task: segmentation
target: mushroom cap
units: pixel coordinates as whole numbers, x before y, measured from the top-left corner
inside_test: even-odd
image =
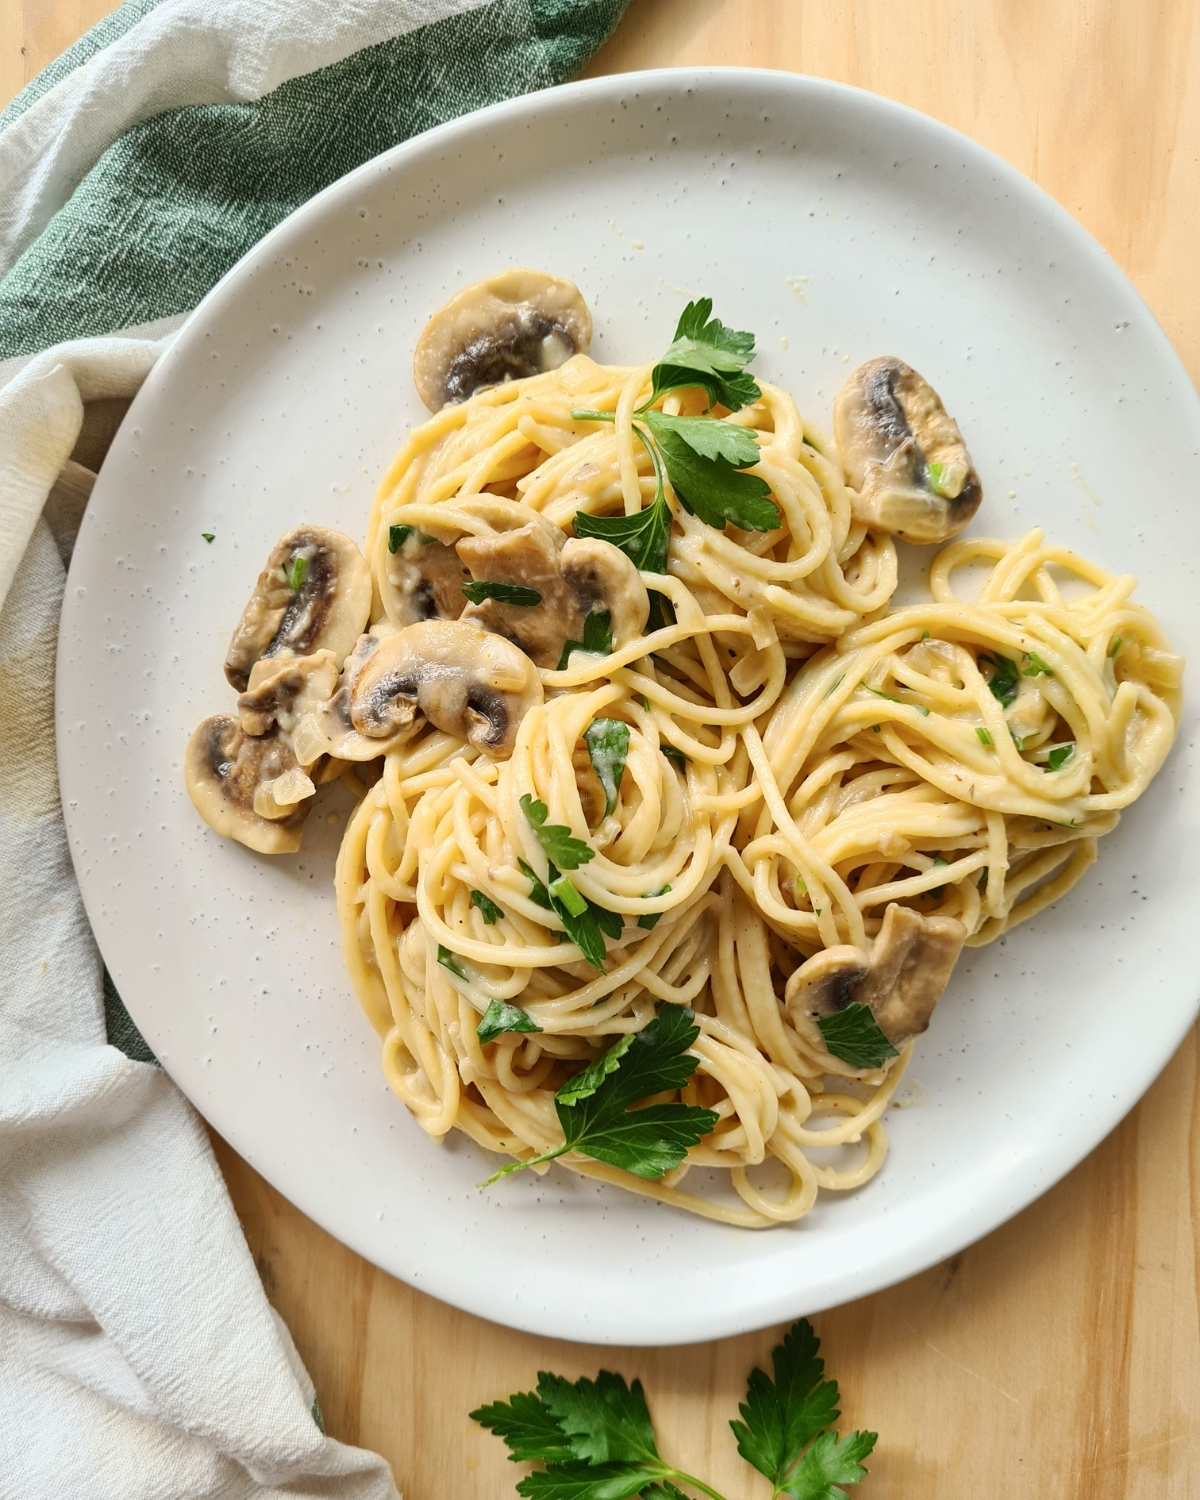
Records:
[[[853,515],[861,522],[919,544],[941,543],[958,533],[975,514],[982,500],[982,486],[956,422],[947,414],[937,393],[917,371],[893,356],[863,363],[849,378],[834,401],[834,433],[850,486],[857,492],[852,501]]]
[[[308,656],[324,648],[333,651],[339,669],[366,625],[371,607],[372,583],[368,563],[351,537],[323,527],[305,524],[286,533],[274,547],[233,634],[225,663],[226,678],[241,693],[247,689],[253,664],[264,658]],[[290,581],[301,558],[303,576],[296,588]]]
[[[539,666],[556,669],[567,640],[583,641],[585,619],[592,610],[607,610],[615,648],[641,635],[648,617],[649,599],[635,564],[610,542],[592,538],[564,540],[562,531],[525,506],[528,520],[514,529],[461,538],[456,549],[477,581],[512,583],[536,590],[542,601],[534,606],[512,605],[491,598],[466,607],[460,619],[476,623],[513,641]]]
[[[433,314],[419,338],[414,355],[414,380],[423,403],[434,413],[450,402],[462,402],[482,387],[554,370],[575,354],[588,350],[592,332],[591,315],[575,283],[529,269],[513,269],[464,288]]]
[[[356,667],[355,679],[349,691],[349,717],[356,732],[369,739],[384,739],[411,725],[418,711],[443,732],[464,736],[476,748],[499,760],[511,755],[520,721],[528,709],[544,701],[543,689],[534,663],[512,642],[464,621],[431,620],[415,624],[382,639]]]
[[[453,545],[413,530],[405,539],[398,551],[389,555],[386,565],[387,578],[396,620],[402,626],[433,618],[458,619],[467,603],[461,587],[471,576]]]
[[[271,807],[270,792],[278,778],[286,778],[284,786],[290,794],[297,790],[296,761],[289,746],[277,731],[263,736],[247,736],[235,717],[217,714],[203,721],[190,738],[185,757],[185,780],[191,800],[203,819],[216,832],[263,854],[295,853],[300,847],[302,825],[311,805],[311,797],[281,806],[282,816],[267,818],[255,810],[257,796],[258,805]],[[267,801],[261,794],[266,789]]]
[[[260,736],[268,733],[274,725],[289,736],[304,714],[315,710],[333,695],[338,686],[338,666],[334,651],[325,649],[304,657],[292,658],[261,658],[251,669],[247,690],[238,698],[238,716],[241,727],[249,736]]]
[[[840,1011],[855,1002],[868,1005],[886,1038],[897,1048],[927,1028],[933,1009],[944,990],[967,935],[964,924],[947,916],[924,916],[895,902],[888,906],[869,955],[854,945],[838,945],[814,955],[794,972],[786,985],[785,1004],[799,1027]]]

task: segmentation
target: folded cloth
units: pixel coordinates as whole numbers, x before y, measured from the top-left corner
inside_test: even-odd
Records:
[[[285,1327],[268,1306],[201,1122],[128,1025],[107,1029],[103,970],[71,866],[59,798],[54,748],[54,663],[65,566],[105,439],[169,338],[82,338],[0,371],[0,1061],[0,1500],[228,1500],[264,1496],[384,1500],[397,1494],[385,1461],[324,1435],[313,1388]],[[625,0],[129,0],[0,114],[0,276],[0,357],[27,354],[68,333],[111,331],[186,311],[255,240],[312,192],[379,150],[463,110],[570,76],[618,19]]]

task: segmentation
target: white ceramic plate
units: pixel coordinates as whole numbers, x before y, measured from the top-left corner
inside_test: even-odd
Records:
[[[220,669],[229,634],[268,550],[284,528],[311,520],[361,536],[377,478],[421,411],[411,383],[410,352],[427,315],[459,286],[516,263],[574,277],[594,309],[598,359],[641,362],[665,349],[685,296],[712,294],[720,317],[759,336],[758,372],[788,387],[823,425],[848,369],[878,353],[899,353],[932,379],[961,423],[986,486],[976,530],[1013,538],[1034,523],[1113,570],[1133,570],[1182,651],[1200,645],[1195,508],[1200,485],[1200,403],[1165,337],[1113,261],[1037,188],[973,143],[908,109],[839,86],[775,73],[718,70],[609,77],[520,99],[453,123],[382,156],[331,187],[265,238],[204,301],[142,390],[109,455],[79,537],[62,617],[58,696],[60,772],[74,859],[100,946],[130,1011],[167,1069],[213,1125],[295,1204],[364,1256],[432,1295],[518,1328],[596,1342],[671,1343],[728,1335],[864,1295],[947,1256],[1021,1209],[1090,1151],[1149,1086],[1194,1018],[1198,980],[1178,940],[1200,905],[1200,812],[1190,717],[1167,769],[1104,845],[1100,865],[1066,900],[998,945],[966,954],[910,1069],[926,1105],[888,1115],[893,1149],[881,1174],[856,1195],[827,1195],[801,1224],[760,1234],[729,1229],[554,1171],[476,1190],[490,1161],[465,1139],[435,1146],[383,1085],[377,1042],[343,973],[330,878],[341,827],[314,813],[302,854],[272,861],[218,838],[201,825],[184,792],[180,761],[192,726],[233,701]]]

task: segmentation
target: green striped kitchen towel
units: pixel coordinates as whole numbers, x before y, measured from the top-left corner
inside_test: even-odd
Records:
[[[580,70],[617,23],[628,0],[128,0],[33,81],[0,116],[0,359],[30,353],[65,339],[110,332],[187,312],[253,243],[310,196],[372,156],[434,125],[495,101],[566,81]]]

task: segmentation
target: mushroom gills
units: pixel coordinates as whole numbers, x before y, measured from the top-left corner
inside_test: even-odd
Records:
[[[544,694],[534,662],[509,641],[467,622],[434,620],[413,624],[367,648],[360,642],[364,654],[348,665],[348,717],[354,731],[365,739],[377,742],[411,728],[419,711],[438,729],[459,736],[497,760],[512,754],[519,725],[528,709],[543,702]]]
[[[869,954],[854,945],[838,945],[816,954],[793,973],[786,987],[785,1003],[797,1026],[808,1034],[817,1029],[811,1024],[854,1003],[866,1004],[889,1042],[897,1048],[926,1029],[967,937],[965,926],[953,917],[925,916],[894,902],[888,906]]]
[[[262,736],[247,735],[235,717],[221,714],[205,719],[192,734],[185,756],[185,780],[191,800],[203,819],[216,832],[263,854],[294,853],[300,848],[302,826],[311,805],[312,782],[296,763],[295,756],[277,728]]]
[[[465,400],[483,387],[551,371],[589,348],[593,324],[587,306],[574,282],[529,269],[514,269],[464,288],[433,314],[419,338],[414,355],[414,378],[419,396],[431,412]]]
[[[917,544],[942,543],[962,530],[978,510],[983,488],[956,423],[946,412],[936,391],[920,374],[898,358],[886,357],[865,363],[852,374],[834,401],[834,432],[852,494],[854,519]]]
[[[361,552],[351,538],[326,528],[307,525],[288,531],[274,547],[233,634],[225,663],[226,678],[240,692],[246,692],[254,664],[263,659],[304,657],[326,648],[332,652],[339,668],[368,622],[372,592],[371,573]]]

